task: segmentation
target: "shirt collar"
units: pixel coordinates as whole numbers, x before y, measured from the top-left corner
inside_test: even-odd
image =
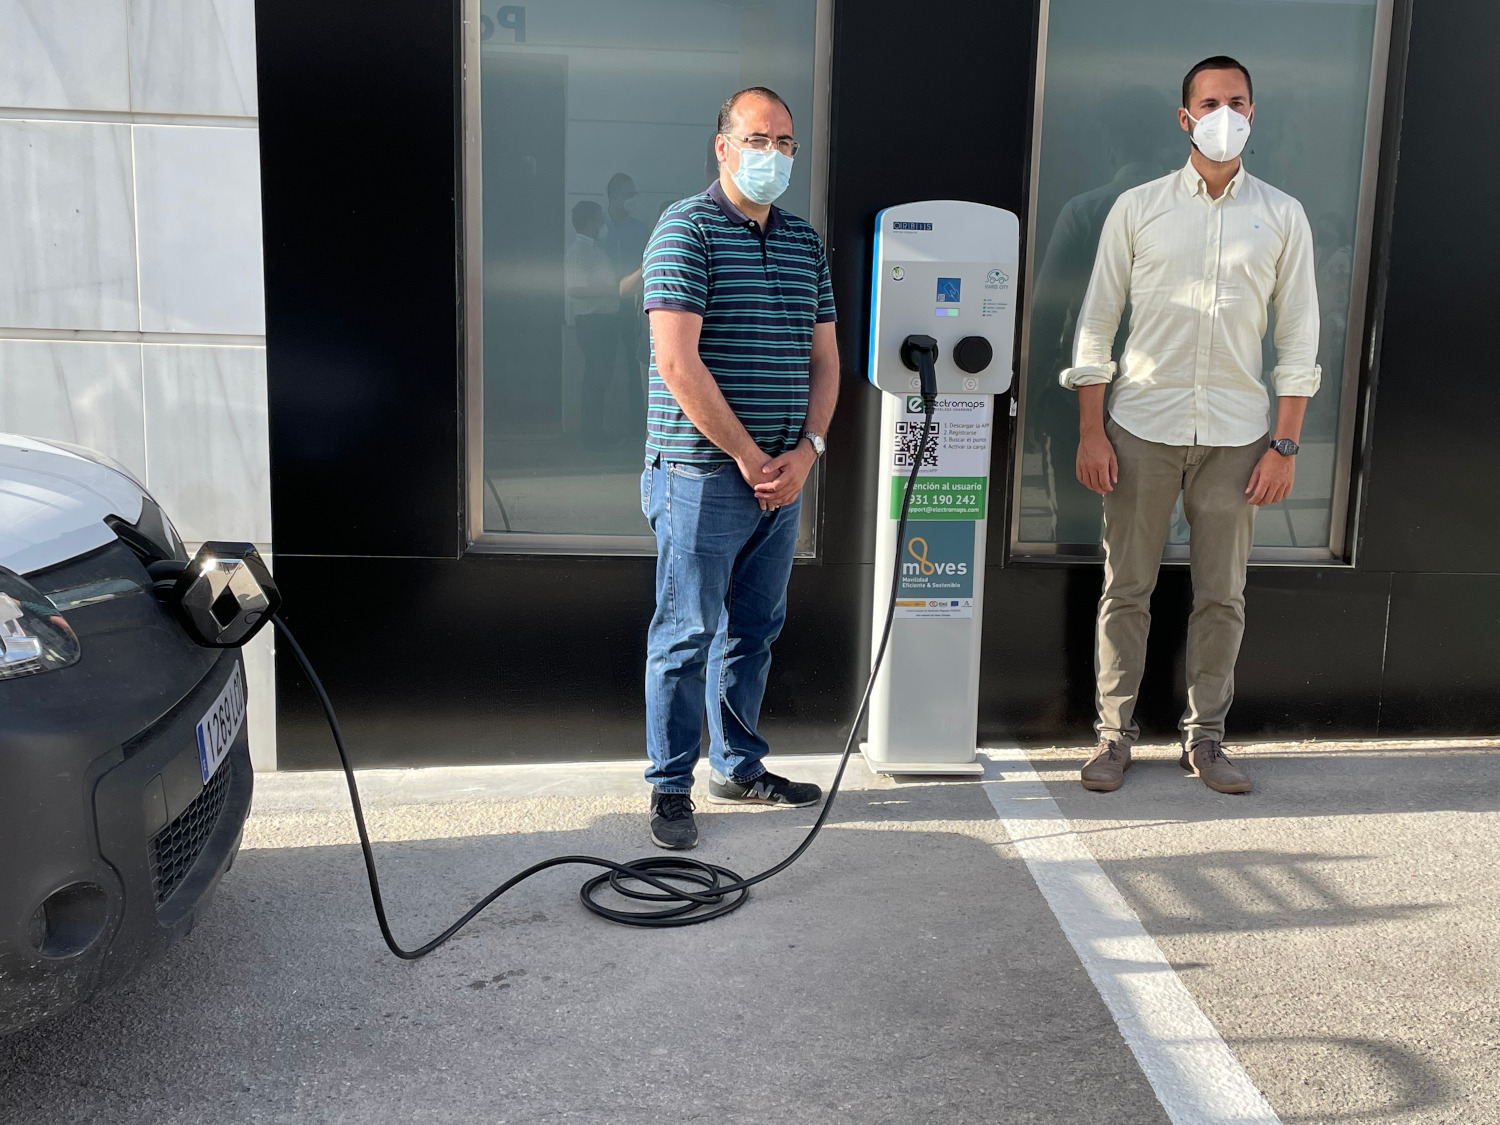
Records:
[[[1191,195],[1195,195],[1201,192],[1207,195],[1206,186],[1201,175],[1189,158],[1181,173],[1184,185]],[[1232,198],[1236,198],[1248,174],[1244,162],[1241,158],[1239,167],[1228,185],[1227,194]]]
[[[725,194],[719,181],[715,180],[707,189],[706,193],[728,218],[736,225],[743,226],[753,221],[740,210]],[[781,210],[772,204],[763,230],[767,234],[781,224]]]

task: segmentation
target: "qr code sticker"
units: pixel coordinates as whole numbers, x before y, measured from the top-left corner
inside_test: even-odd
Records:
[[[895,470],[907,470],[911,468],[921,441],[923,426],[921,422],[897,421],[895,433],[896,437],[893,462]],[[929,439],[922,460],[922,468],[935,469],[938,465],[938,448],[941,423],[933,421],[930,427]]]

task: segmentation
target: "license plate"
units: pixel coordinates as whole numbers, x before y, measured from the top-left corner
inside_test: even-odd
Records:
[[[207,783],[227,757],[230,749],[244,723],[246,711],[246,693],[240,664],[236,663],[231,676],[217,698],[197,724],[196,733],[203,783]]]

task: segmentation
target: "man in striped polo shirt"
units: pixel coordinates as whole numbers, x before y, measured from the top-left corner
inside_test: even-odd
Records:
[[[690,795],[705,715],[710,729],[710,802],[804,806],[821,798],[819,787],[770,774],[761,762],[769,747],[757,728],[773,642],[782,627],[805,481],[817,462],[835,406],[839,378],[831,285],[824,247],[810,224],[771,205],[787,185],[797,147],[790,110],[774,92],[757,86],[735,94],[721,107],[714,146],[721,175],[706,191],[668,207],[659,220],[644,257],[645,302],[652,336],[646,465],[642,476],[642,506],[657,538],[656,609],[648,635],[646,692],[652,839],[662,848],[691,848],[698,842]]]

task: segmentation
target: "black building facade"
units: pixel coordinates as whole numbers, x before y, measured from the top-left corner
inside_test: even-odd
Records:
[[[407,765],[641,757],[643,750],[643,640],[653,601],[653,559],[637,552],[591,553],[482,535],[491,502],[476,495],[475,411],[504,409],[476,389],[492,353],[475,348],[477,245],[467,225],[505,199],[489,162],[481,185],[472,155],[475,36],[501,35],[515,56],[564,57],[550,5],[257,0],[275,570],[287,598],[284,615],[328,684],[361,764]],[[1281,557],[1253,564],[1230,739],[1493,735],[1500,727],[1500,385],[1486,364],[1500,227],[1495,204],[1500,108],[1481,88],[1500,46],[1500,8],[1490,0],[1371,0],[1382,77],[1371,106],[1379,137],[1361,188],[1365,219],[1351,257],[1356,295],[1344,436],[1346,484],[1334,522],[1348,531],[1319,558]],[[1021,216],[1030,278],[1036,274],[1037,143],[1049,7],[1040,0],[924,5],[840,0],[819,6],[823,78],[811,79],[825,170],[809,188],[831,253],[845,379],[806,560],[797,566],[766,703],[765,730],[778,751],[837,750],[868,672],[880,399],[865,379],[872,222],[879,208],[912,200],[956,197],[1004,207]],[[994,449],[979,726],[984,744],[1091,742],[1093,622],[1102,569],[1086,551],[1042,556],[1015,548],[1026,440],[1014,416]],[[1172,738],[1183,701],[1182,659],[1190,590],[1185,566],[1167,565],[1155,593],[1151,653],[1139,715],[1146,737]],[[508,111],[505,82],[517,83],[507,144],[523,145],[534,122],[570,112],[545,58],[485,71],[487,122]],[[288,660],[278,668],[279,765],[310,769],[334,763],[320,712]],[[749,46],[719,84],[726,95],[757,71]],[[775,5],[743,4],[737,27],[775,26]],[[537,406],[561,435],[568,425],[566,392]],[[1027,355],[1017,355],[1016,398],[1026,419]],[[515,440],[490,437],[485,452],[502,458]],[[1316,120],[1302,120],[1301,144],[1317,145]]]

